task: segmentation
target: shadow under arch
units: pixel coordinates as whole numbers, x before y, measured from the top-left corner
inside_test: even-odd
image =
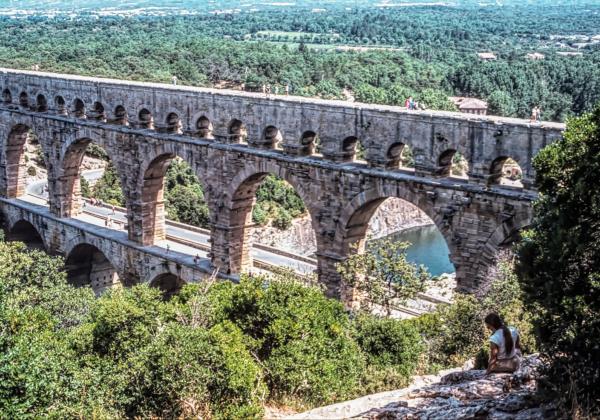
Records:
[[[46,97],[42,94],[38,94],[36,98],[36,112],[47,112],[49,108],[48,107],[48,103]]]
[[[12,102],[12,95],[11,91],[7,88],[5,88],[2,92],[2,102],[5,104],[11,104]]]
[[[206,201],[208,192],[205,184],[201,178],[197,173],[194,166],[176,151],[165,151],[147,160],[142,164],[140,173],[141,177],[138,183],[138,190],[140,191],[141,205],[141,237],[136,240],[144,245],[152,245],[159,241],[166,239],[166,217],[165,200],[166,178],[167,172],[173,161],[179,158],[186,166],[190,168],[201,187]],[[209,206],[209,221],[211,217]]]
[[[29,249],[33,249],[45,251],[47,248],[44,239],[34,225],[25,219],[22,219],[17,221],[11,226],[7,228],[6,240],[10,242],[23,242]]]
[[[154,287],[159,289],[162,293],[164,299],[169,300],[173,296],[179,293],[183,287],[187,283],[183,279],[175,274],[171,273],[160,273],[149,283],[150,287]]]
[[[84,135],[65,146],[59,163],[60,167],[60,175],[57,182],[59,194],[59,201],[55,204],[58,208],[56,210],[61,217],[73,217],[80,213],[82,205],[82,199],[80,178],[82,174],[81,167],[88,146],[93,143],[101,147],[108,156],[109,160],[113,163],[121,184],[121,191],[126,202],[127,202],[127,195],[123,189],[124,181],[123,175],[115,163],[118,162],[114,157],[111,149],[107,147],[101,142]]]
[[[67,253],[65,261],[65,267],[67,274],[67,282],[77,287],[90,286],[96,295],[99,295],[108,289],[122,286],[118,273],[114,265],[100,249],[95,246],[88,243],[79,243],[71,248]]]
[[[110,121],[114,124],[128,126],[129,124],[129,119],[126,108],[122,105],[117,105],[115,108],[113,115],[115,117]]]
[[[81,99],[77,98],[75,98],[72,103],[72,110],[71,114],[76,118],[80,118],[82,119],[86,118],[86,109],[85,104]]]
[[[217,215],[217,224],[228,226],[226,242],[227,250],[215,248],[216,242],[212,243],[213,264],[218,266],[223,264],[227,266],[227,274],[236,274],[252,269],[252,260],[250,252],[252,248],[251,237],[251,230],[254,226],[252,218],[252,211],[256,201],[256,193],[261,184],[267,176],[273,175],[283,180],[293,188],[303,202],[311,220],[312,231],[317,232],[319,224],[315,217],[316,213],[312,205],[311,198],[307,190],[303,187],[303,183],[283,168],[268,163],[255,166],[247,165],[231,182],[229,188],[224,196],[224,210]],[[228,257],[218,261],[214,260],[224,254]],[[317,237],[317,254],[319,250],[319,242]]]
[[[24,91],[20,93],[19,98],[19,105],[24,108],[27,109],[29,109],[30,104],[29,103],[29,97],[27,93],[27,92]]]

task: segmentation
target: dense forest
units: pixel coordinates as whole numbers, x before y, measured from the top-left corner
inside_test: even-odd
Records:
[[[526,5],[518,8],[422,7],[395,9],[332,9],[322,14],[295,9],[246,13],[202,14],[190,16],[167,16],[103,17],[84,15],[75,18],[64,15],[52,18],[37,16],[21,19],[1,18],[0,23],[0,66],[30,68],[37,64],[41,70],[167,82],[175,75],[181,83],[193,85],[258,88],[265,82],[282,91],[289,84],[292,94],[344,99],[352,97],[359,101],[401,105],[410,94],[428,108],[453,110],[447,96],[471,96],[488,100],[491,114],[528,118],[534,105],[541,106],[543,119],[562,121],[568,116],[590,110],[600,99],[600,44],[593,38],[600,27],[600,6],[575,7]],[[478,58],[477,52],[493,52],[498,60],[484,61]],[[545,54],[544,60],[529,60],[525,54],[536,51]],[[582,53],[578,56],[562,56],[556,52]]]

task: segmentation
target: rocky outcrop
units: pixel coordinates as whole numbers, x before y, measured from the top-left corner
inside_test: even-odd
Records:
[[[485,371],[456,369],[444,372],[436,377],[431,375],[414,378],[412,387],[400,390],[381,393],[287,417],[291,419],[338,419],[347,418],[369,420],[437,420],[478,419],[511,420],[556,419],[556,409],[551,405],[540,401],[536,395],[537,380],[541,363],[536,355],[524,358],[521,368],[513,374],[498,374],[486,375]]]
[[[316,239],[315,232],[311,224],[310,216],[307,214],[293,220],[291,226],[285,230],[281,230],[272,226],[267,226],[254,229],[252,234],[254,243],[258,243],[270,246],[304,256],[312,256],[316,251]]]
[[[422,211],[417,207],[405,201],[398,199],[388,199],[381,204],[371,219],[368,229],[368,236],[373,239],[378,239],[406,229],[432,224],[432,220]],[[291,227],[284,231],[278,229],[271,226],[254,229],[253,236],[254,242],[279,248],[291,252],[305,256],[313,255],[316,251],[316,237],[311,224],[310,216],[308,214],[294,220]]]
[[[370,238],[374,239],[378,239],[406,229],[433,224],[433,221],[421,210],[416,206],[406,201],[399,199],[386,199],[378,208],[369,223],[367,233]]]

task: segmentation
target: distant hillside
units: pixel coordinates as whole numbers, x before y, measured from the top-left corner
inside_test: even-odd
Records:
[[[241,0],[88,0],[83,6],[80,0],[8,0],[0,3],[0,15],[61,13],[79,13],[100,12],[104,15],[117,14],[156,14],[221,13],[240,11],[276,10],[284,11],[293,7],[329,10],[342,7],[363,8],[381,7],[386,8],[411,7],[427,5],[453,7],[492,7],[522,5],[523,1],[517,0],[285,0],[279,1]],[[563,4],[567,7],[578,6],[595,3],[589,0],[534,0],[526,3],[530,5],[559,5]]]

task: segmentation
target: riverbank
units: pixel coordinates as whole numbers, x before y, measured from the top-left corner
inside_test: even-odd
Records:
[[[372,239],[379,239],[409,229],[433,224],[432,220],[422,211],[411,203],[398,199],[388,199],[381,204],[371,219],[367,231],[367,236]],[[283,231],[269,225],[253,230],[252,237],[254,242],[278,248],[304,256],[312,256],[316,251],[316,236],[311,224],[310,215],[307,214],[301,217],[294,219],[290,228]]]

